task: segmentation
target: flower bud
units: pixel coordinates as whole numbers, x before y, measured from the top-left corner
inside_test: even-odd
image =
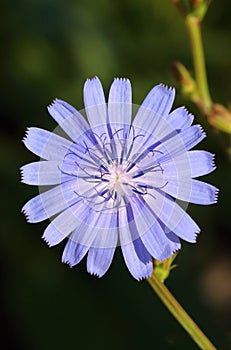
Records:
[[[198,96],[196,83],[185,66],[181,63],[177,61],[170,66],[170,73],[174,81],[179,87],[181,91],[182,94],[188,99],[194,101],[197,96]]]
[[[219,130],[227,133],[231,134],[231,113],[227,108],[220,104],[213,104],[211,112],[208,116],[208,120],[210,124]]]
[[[188,15],[192,15],[200,20],[202,20],[206,13],[208,8],[211,1],[212,0],[172,0],[172,2],[178,9],[181,14],[185,17]]]

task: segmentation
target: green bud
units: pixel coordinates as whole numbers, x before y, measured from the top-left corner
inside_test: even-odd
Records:
[[[201,21],[204,17],[208,9],[209,5],[211,2],[211,0],[172,0],[172,2],[177,8],[181,14],[185,17],[189,15],[191,15]]]
[[[210,124],[217,129],[226,133],[231,134],[231,113],[227,108],[220,104],[213,104],[212,109],[211,111],[207,117]]]
[[[161,262],[155,259],[154,260],[154,268],[153,273],[155,273],[162,283],[167,279],[169,275],[171,270],[177,266],[176,264],[172,265],[172,264],[176,257],[178,253],[176,253],[171,256],[173,257],[168,258]]]
[[[196,83],[185,66],[181,63],[177,61],[170,66],[170,73],[175,83],[179,88],[184,97],[188,99],[193,101],[198,98],[198,95]]]

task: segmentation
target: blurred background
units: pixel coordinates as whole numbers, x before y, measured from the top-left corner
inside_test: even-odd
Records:
[[[38,126],[52,131],[56,125],[46,111],[46,106],[56,97],[64,99],[79,109],[83,108],[82,89],[85,79],[96,75],[100,77],[107,92],[114,77],[129,77],[133,84],[133,102],[139,104],[151,88],[158,82],[173,85],[168,71],[171,63],[177,59],[191,69],[192,64],[188,37],[182,19],[169,0],[116,0],[68,0],[4,0],[1,4],[1,109],[0,150],[2,186],[1,193],[1,227],[0,244],[1,298],[0,302],[1,332],[1,349],[33,350],[95,348],[106,349],[184,349],[192,350],[197,348],[164,307],[145,281],[139,283],[132,278],[125,266],[119,248],[108,274],[100,280],[87,274],[84,261],[72,270],[60,262],[64,243],[50,250],[40,238],[48,222],[28,225],[20,211],[23,204],[38,193],[38,189],[20,183],[19,167],[37,158],[23,147],[22,140],[27,126]],[[209,135],[200,147],[216,154],[217,171],[204,179],[221,188],[218,205],[205,207],[190,205],[188,211],[201,227],[202,231],[196,246],[185,243],[177,259],[178,268],[173,271],[167,282],[168,287],[219,349],[231,349],[231,248],[230,200],[231,196],[230,175],[231,164],[225,150],[231,144],[228,137],[213,130],[195,108],[178,94],[174,107],[184,104],[196,115],[196,122],[201,123]],[[204,22],[203,31],[210,87],[214,100],[223,103],[231,103],[231,6],[228,0],[214,0]]]

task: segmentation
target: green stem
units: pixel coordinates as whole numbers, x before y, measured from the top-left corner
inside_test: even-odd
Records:
[[[207,79],[206,69],[205,62],[203,47],[201,33],[201,22],[198,18],[193,15],[187,15],[185,20],[189,33],[192,51],[193,57],[194,66],[196,82],[203,107],[206,114],[210,112],[212,105],[212,100],[210,96]]]
[[[210,341],[186,312],[182,307],[164,284],[158,278],[154,272],[152,277],[147,279],[147,280],[153,289],[167,308],[181,325],[188,333],[192,338],[199,348],[203,350],[217,350],[214,346]]]

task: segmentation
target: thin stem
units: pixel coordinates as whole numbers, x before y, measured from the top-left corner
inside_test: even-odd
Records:
[[[164,284],[159,279],[155,273],[153,273],[152,277],[148,278],[147,280],[153,289],[167,308],[172,314],[175,318],[187,332],[192,338],[199,348],[203,350],[217,350],[214,346],[206,336],[200,329],[196,324],[190,317],[182,307]]]
[[[206,69],[205,62],[203,47],[201,33],[201,21],[196,17],[192,15],[187,15],[185,21],[189,32],[190,40],[192,51],[194,65],[195,75],[197,85],[199,92],[200,97],[206,114],[210,112],[212,105],[212,100],[210,96],[207,79]]]

